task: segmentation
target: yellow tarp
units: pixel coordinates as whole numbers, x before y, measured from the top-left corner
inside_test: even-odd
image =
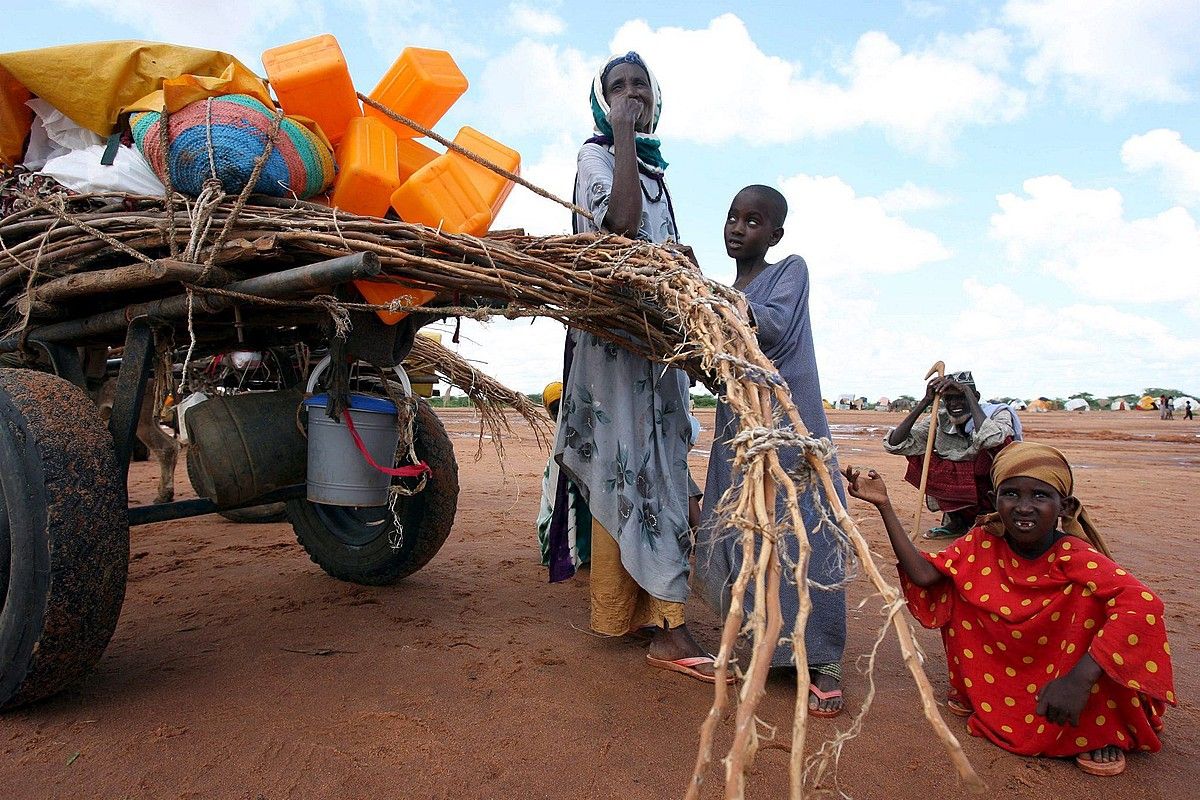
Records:
[[[235,58],[224,52],[140,41],[119,41],[72,45],[0,54],[0,159],[11,164],[19,160],[32,117],[23,105],[30,93],[44,99],[76,123],[104,137],[112,133],[121,113],[128,110],[162,110],[165,95],[168,110],[173,112],[198,99],[223,94],[248,94],[273,107],[265,82]]]

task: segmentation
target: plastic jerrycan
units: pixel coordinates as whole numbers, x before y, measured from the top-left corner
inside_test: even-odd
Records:
[[[21,162],[24,152],[24,141],[29,131],[33,116],[32,112],[25,104],[33,95],[5,69],[0,66],[0,163],[14,165]]]
[[[415,172],[438,156],[437,152],[413,139],[397,138],[397,153],[399,165],[399,174],[401,183],[409,179]]]
[[[332,206],[357,214],[381,217],[387,213],[391,195],[402,184],[397,149],[398,139],[391,129],[374,119],[367,117],[357,117],[349,121],[345,134],[336,149],[339,171],[331,199]]]
[[[494,220],[499,211],[514,185],[512,181],[458,153],[450,151],[451,157],[460,163],[484,201],[489,205]],[[520,163],[520,153],[494,140],[471,127],[465,126],[458,133],[452,142],[513,174],[519,175]]]
[[[464,233],[476,236],[485,235],[492,221],[491,208],[477,190],[458,159],[451,158],[452,153],[444,153],[423,166],[393,193],[390,203],[403,221],[423,224],[450,233]]]
[[[442,116],[467,89],[469,83],[447,51],[407,47],[381,79],[369,96],[373,100],[427,128],[432,128]],[[402,138],[415,138],[423,134],[391,119],[371,106],[366,106],[365,114],[376,118],[388,125]]]
[[[345,58],[335,38],[328,33],[266,50],[263,54],[262,61],[270,83],[283,109],[287,114],[306,116],[316,121],[330,141],[335,145],[340,142],[351,119],[362,114]]]

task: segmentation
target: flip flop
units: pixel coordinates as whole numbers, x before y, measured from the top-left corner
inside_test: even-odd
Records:
[[[967,718],[971,716],[974,712],[973,708],[964,700],[956,694],[952,694],[947,696],[946,705],[948,710],[953,714],[960,717]]]
[[[715,659],[711,656],[701,656],[689,657],[673,660],[660,659],[647,655],[646,660],[651,667],[677,672],[707,683],[716,684],[715,676],[706,674],[696,669],[697,666],[715,664]],[[735,676],[731,673],[726,676],[727,683],[735,682]]]
[[[937,526],[926,531],[921,537],[928,540],[945,539],[956,539],[962,534],[959,532],[944,526]]]
[[[821,690],[814,684],[810,684],[809,689],[809,694],[821,701],[842,698],[843,694],[841,689],[837,689],[826,691]],[[808,708],[808,716],[824,718],[831,718],[839,716],[844,709],[844,705],[834,710],[827,710]]]
[[[1124,772],[1126,767],[1126,761],[1124,753],[1119,751],[1117,760],[1109,762],[1098,762],[1092,759],[1090,752],[1081,753],[1074,758],[1078,767],[1084,772],[1095,776],[1110,777],[1118,775]]]

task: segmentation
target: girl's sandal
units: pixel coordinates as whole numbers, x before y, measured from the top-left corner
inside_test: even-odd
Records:
[[[948,710],[953,714],[960,717],[967,718],[971,716],[974,712],[973,708],[960,696],[956,694],[950,694],[947,698],[946,705]]]
[[[921,538],[928,540],[951,539],[955,539],[962,535],[961,533],[945,526],[937,526],[926,531]]]
[[[1124,752],[1118,751],[1118,756],[1116,760],[1107,762],[1100,762],[1093,760],[1090,751],[1076,755],[1075,760],[1078,767],[1084,772],[1095,776],[1108,777],[1119,775],[1126,770],[1126,760]]]

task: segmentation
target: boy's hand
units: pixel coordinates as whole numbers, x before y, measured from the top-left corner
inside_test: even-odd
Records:
[[[890,502],[886,486],[880,475],[874,470],[869,470],[865,477],[861,474],[860,470],[848,465],[842,472],[847,481],[848,490],[851,496],[880,507]]]
[[[1038,694],[1036,713],[1044,717],[1052,724],[1078,726],[1079,719],[1090,695],[1091,683],[1069,674],[1051,681]]]

